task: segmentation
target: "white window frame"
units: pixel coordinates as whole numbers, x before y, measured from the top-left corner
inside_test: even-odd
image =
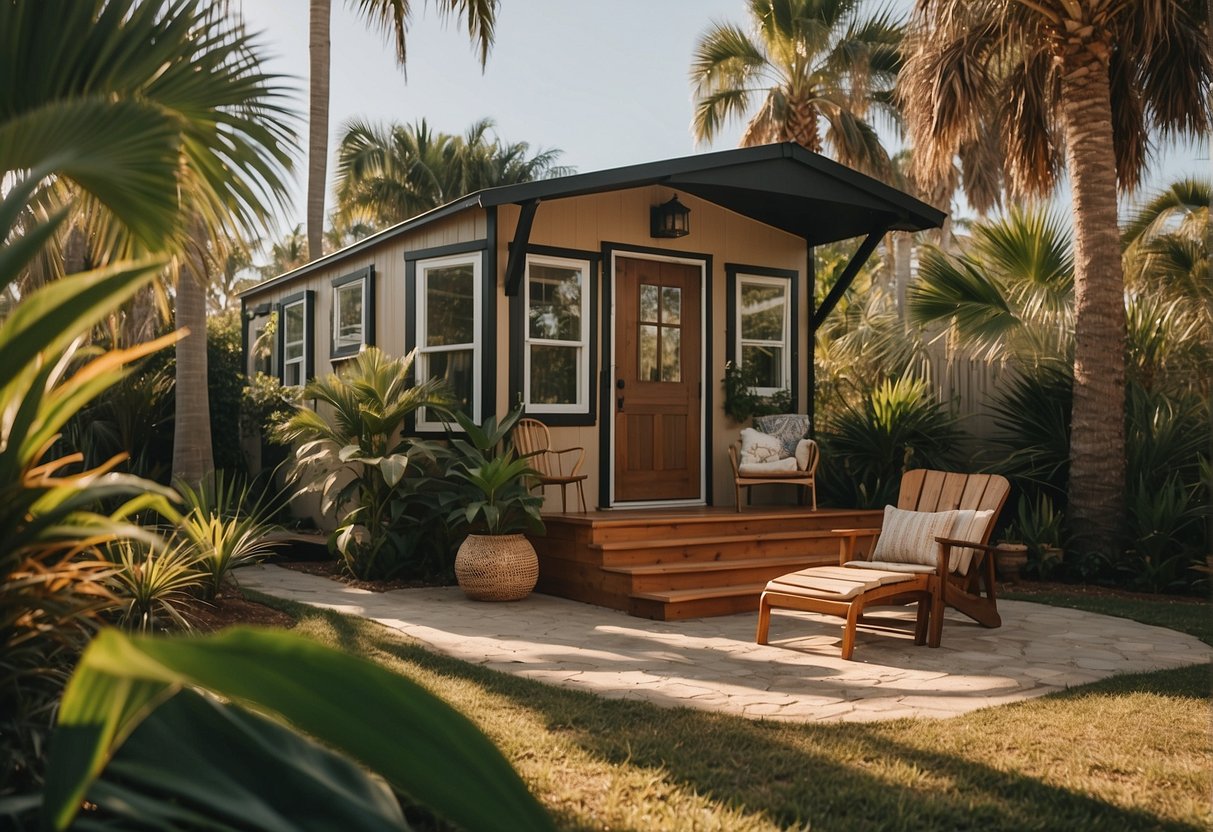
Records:
[[[744,371],[744,346],[777,347],[782,348],[781,374],[784,384],[779,387],[755,387],[752,392],[762,396],[770,396],[782,391],[791,389],[791,324],[792,282],[785,278],[754,275],[739,272],[736,277],[736,283],[734,303],[736,311],[736,334],[735,354],[738,367]],[[762,339],[746,339],[743,333],[743,315],[742,294],[743,286],[748,284],[779,288],[782,292],[784,301],[783,337],[781,341]]]
[[[523,301],[524,305],[523,322],[523,400],[527,414],[588,414],[589,399],[590,262],[583,260],[529,254],[526,259],[526,271]],[[581,341],[570,341],[554,339],[531,338],[529,325],[531,269],[532,264],[577,270],[581,276]],[[577,401],[569,404],[534,403],[530,400],[531,384],[531,346],[577,347]]]
[[[419,384],[429,378],[428,370],[429,356],[436,353],[463,351],[471,345],[473,370],[472,418],[478,425],[482,418],[482,360],[483,350],[482,319],[482,253],[477,252],[420,260],[415,263],[416,285],[416,336],[417,352],[415,376]],[[473,342],[430,347],[425,346],[427,338],[427,294],[428,274],[430,270],[470,264],[473,268]],[[417,412],[416,430],[443,432],[448,426],[445,422],[430,419],[426,408],[419,408]],[[452,423],[450,427],[459,431],[458,425]]]
[[[355,356],[368,344],[368,337],[371,311],[369,300],[369,295],[366,276],[360,278],[332,286],[331,333],[330,356],[335,360],[341,360]],[[339,342],[340,328],[340,299],[343,292],[356,290],[361,293],[362,309],[360,326],[359,341],[356,345],[344,345]]]
[[[301,387],[307,384],[308,378],[308,345],[307,341],[308,329],[308,314],[309,310],[307,296],[283,305],[281,309],[282,347],[282,373],[283,385],[289,387]],[[302,320],[302,336],[297,342],[293,341],[288,342],[286,321],[289,311],[296,306],[300,308]],[[299,365],[299,384],[292,385],[287,383],[289,366]],[[287,358],[290,345],[297,343],[300,347],[300,355],[296,358]]]

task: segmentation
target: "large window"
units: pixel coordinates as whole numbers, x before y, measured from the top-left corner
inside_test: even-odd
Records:
[[[737,338],[736,357],[744,373],[755,382],[755,392],[761,395],[770,395],[782,390],[791,388],[790,337],[790,316],[791,312],[790,281],[784,278],[739,274],[736,281]]]
[[[481,285],[481,257],[479,253],[417,262],[417,336],[418,352],[416,372],[418,380],[444,378],[450,386],[456,407],[478,422],[481,418],[478,397],[480,386],[480,347],[477,336],[480,331]],[[422,409],[419,413],[418,428],[424,430],[440,430],[444,426],[435,416]]]
[[[287,386],[302,386],[312,377],[312,341],[313,337],[312,316],[312,293],[308,291],[284,299],[280,307],[280,350],[283,384]]]
[[[548,257],[528,256],[525,293],[524,400],[528,413],[587,413],[589,394],[589,264],[585,261]]]
[[[373,270],[369,266],[353,274],[333,279],[332,313],[331,330],[332,334],[331,353],[332,358],[343,358],[357,354],[365,346],[373,343],[372,325],[373,317]]]

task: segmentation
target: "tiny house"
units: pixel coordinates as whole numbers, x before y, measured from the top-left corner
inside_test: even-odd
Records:
[[[368,344],[400,356],[416,348],[416,375],[448,379],[463,410],[479,421],[521,403],[528,415],[549,425],[554,447],[585,447],[586,499],[595,508],[724,505],[735,499],[726,449],[738,434],[722,403],[725,363],[735,361],[757,375],[763,394],[788,389],[796,412],[812,413],[814,333],[887,230],[914,231],[940,226],[944,214],[900,191],[789,143],[686,157],[481,191],[396,225],[242,293],[246,344],[277,314],[280,323],[273,357],[262,366],[290,386],[335,369]],[[843,277],[819,307],[814,302],[813,246],[856,237],[863,239]],[[409,430],[441,436],[445,426],[422,410]]]

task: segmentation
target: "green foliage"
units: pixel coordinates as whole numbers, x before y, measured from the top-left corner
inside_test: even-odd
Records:
[[[247,472],[247,463],[242,449],[240,416],[245,382],[241,326],[238,310],[232,310],[224,314],[207,316],[207,364],[208,396],[211,427],[213,457],[216,468],[233,472]]]
[[[287,633],[238,629],[200,639],[128,637],[114,631],[102,632],[84,654],[62,699],[41,811],[46,828],[66,829],[75,819],[85,798],[125,828],[408,829],[394,791],[420,801],[440,816],[466,830],[554,829],[552,822],[499,751],[471,722],[415,683],[366,661]],[[309,669],[308,684],[299,684],[300,668]]]
[[[1033,500],[1029,494],[1020,494],[1013,526],[1019,538],[1028,548],[1028,561],[1024,570],[1026,575],[1048,579],[1060,564],[1051,555],[1062,547],[1064,517],[1054,506],[1050,496],[1040,491]],[[1010,527],[1006,534],[1011,534]]]
[[[319,492],[324,513],[334,515],[339,523],[330,541],[349,574],[362,579],[381,579],[403,574],[423,577],[438,563],[441,569],[453,562],[445,535],[433,533],[440,516],[436,463],[440,452],[433,444],[403,435],[404,422],[422,406],[445,412],[451,401],[446,383],[434,378],[416,386],[412,382],[413,353],[400,360],[371,347],[343,366],[341,373],[314,379],[305,387],[301,398],[318,402],[317,411],[300,406],[278,432],[283,441],[298,442],[290,481],[298,484],[298,494]]]
[[[279,443],[283,441],[278,429],[297,411],[299,403],[299,388],[284,386],[277,377],[258,372],[249,381],[243,391],[240,410],[242,436],[259,436],[264,442]]]
[[[793,412],[793,404],[790,390],[786,389],[780,390],[769,396],[761,396],[754,392],[757,382],[753,372],[747,373],[734,362],[728,361],[725,366],[725,375],[723,382],[725,391],[724,406],[725,413],[735,422],[740,423],[752,417]]]
[[[1069,469],[1070,416],[1073,386],[1070,368],[1055,362],[1036,367],[1032,371],[1018,374],[996,394],[992,409],[994,423],[999,431],[991,440],[992,450],[997,460],[993,467],[1012,480],[1018,488],[1033,494],[1040,492],[1048,496],[1058,508],[1065,509]]]
[[[518,457],[510,439],[510,432],[522,414],[521,408],[516,408],[499,422],[492,416],[480,426],[463,413],[456,412],[455,416],[466,438],[451,434],[450,441],[453,457],[450,473],[461,481],[449,499],[459,505],[448,515],[448,524],[457,529],[464,529],[477,534],[502,535],[528,531],[542,535],[544,528],[540,514],[543,498],[530,493],[527,481],[536,474],[525,457]]]
[[[273,505],[252,498],[250,488],[234,476],[216,472],[211,482],[205,482],[196,488],[183,483],[177,484],[185,505],[185,511],[177,521],[178,534],[188,545],[194,561],[193,566],[202,576],[201,589],[204,598],[212,598],[219,592],[226,577],[235,569],[254,564],[273,553],[278,545],[268,538],[277,527],[267,520],[274,512]]]
[[[950,468],[956,457],[956,444],[961,435],[953,419],[934,399],[926,383],[920,380],[903,377],[895,381],[887,380],[869,393],[858,406],[848,406],[827,423],[820,437],[822,445],[822,486],[839,505],[876,508],[895,502],[903,472],[915,468]]]
[[[191,545],[183,540],[166,547],[154,547],[140,541],[120,540],[104,548],[104,556],[116,566],[110,581],[119,599],[119,622],[125,629],[149,633],[175,626],[181,629],[190,629],[190,624],[181,611],[181,606],[192,598],[191,592],[202,585],[203,576],[196,567],[197,558]]]

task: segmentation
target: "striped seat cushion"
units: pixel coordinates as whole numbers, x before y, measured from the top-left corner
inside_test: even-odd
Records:
[[[851,599],[867,591],[887,584],[908,581],[914,578],[913,573],[870,569],[861,570],[844,567],[825,567],[809,568],[786,574],[769,582],[765,591],[791,595],[814,597],[841,601]]]

